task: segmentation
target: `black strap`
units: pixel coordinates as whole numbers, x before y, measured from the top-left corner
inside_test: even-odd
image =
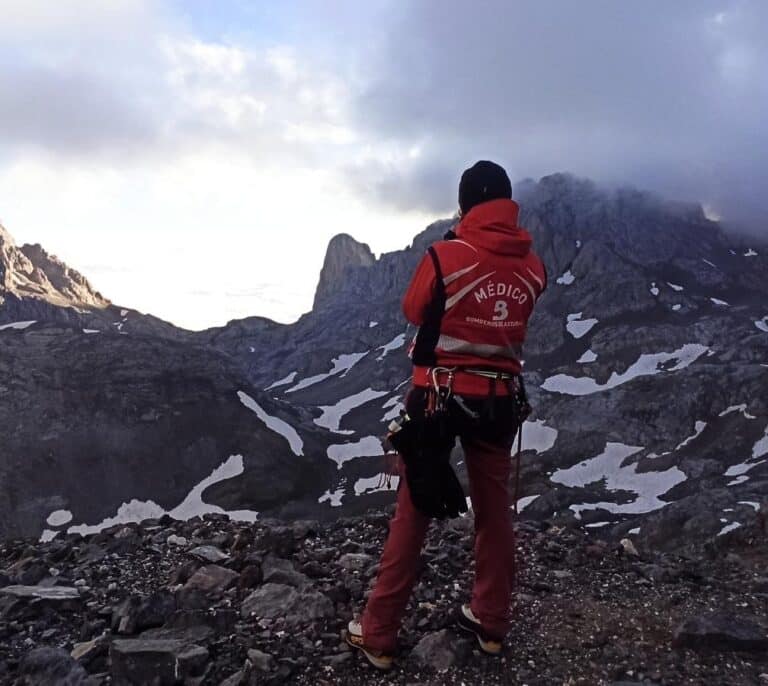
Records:
[[[437,362],[435,350],[440,336],[440,327],[445,309],[446,295],[441,267],[434,246],[429,246],[428,251],[433,263],[435,274],[435,287],[432,299],[426,309],[423,322],[418,331],[412,354],[412,361],[414,365],[430,367],[436,366]]]

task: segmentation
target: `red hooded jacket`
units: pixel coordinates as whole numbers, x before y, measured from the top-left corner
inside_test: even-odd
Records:
[[[436,352],[438,366],[483,369],[519,374],[522,367],[522,347],[526,334],[528,320],[547,283],[546,271],[541,260],[531,249],[531,235],[517,224],[519,207],[513,200],[500,199],[478,204],[467,213],[456,229],[457,239],[438,242],[434,244],[444,278],[446,301]],[[435,270],[429,255],[424,255],[403,298],[403,313],[412,324],[423,324],[425,309],[432,300],[435,287]],[[426,369],[414,366],[414,384],[426,385]],[[487,382],[481,377],[476,378],[485,384],[477,387],[487,391]]]

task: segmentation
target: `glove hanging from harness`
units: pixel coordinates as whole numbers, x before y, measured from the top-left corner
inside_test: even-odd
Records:
[[[415,388],[410,392],[406,402],[406,411],[399,419],[391,423],[387,440],[401,455],[405,468],[405,476],[414,506],[426,516],[436,518],[455,517],[467,510],[466,499],[462,488],[450,463],[450,457],[456,439],[447,402],[450,397],[444,388],[437,392],[433,389]]]

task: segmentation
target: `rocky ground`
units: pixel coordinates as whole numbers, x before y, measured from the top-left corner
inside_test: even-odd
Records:
[[[601,542],[598,531],[559,526],[556,522],[520,522],[520,586],[516,604],[517,621],[500,660],[481,656],[474,643],[452,627],[452,612],[466,596],[471,577],[471,517],[433,525],[423,557],[423,572],[404,627],[396,667],[388,674],[378,673],[345,645],[342,632],[353,612],[359,610],[376,571],[377,557],[387,530],[388,512],[375,512],[326,524],[312,522],[239,524],[217,514],[183,523],[166,518],[122,527],[85,537],[70,535],[44,544],[21,540],[0,544],[0,681],[4,684],[208,684],[231,686],[257,684],[457,684],[623,684],[768,684],[768,553],[764,517],[705,546],[697,556],[682,557],[637,549],[630,543]]]

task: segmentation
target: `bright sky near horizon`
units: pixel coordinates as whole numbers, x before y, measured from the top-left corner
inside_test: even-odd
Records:
[[[38,242],[85,274],[111,300],[197,329],[254,314],[290,322],[309,309],[327,243],[335,233],[348,232],[380,252],[404,247],[431,220],[452,213],[461,170],[481,157],[504,163],[513,179],[566,170],[607,182],[634,183],[678,198],[700,200],[714,211],[759,232],[765,225],[768,121],[768,4],[756,0],[625,3],[530,3],[405,0],[268,2],[187,0],[0,0],[0,220],[19,242]]]

